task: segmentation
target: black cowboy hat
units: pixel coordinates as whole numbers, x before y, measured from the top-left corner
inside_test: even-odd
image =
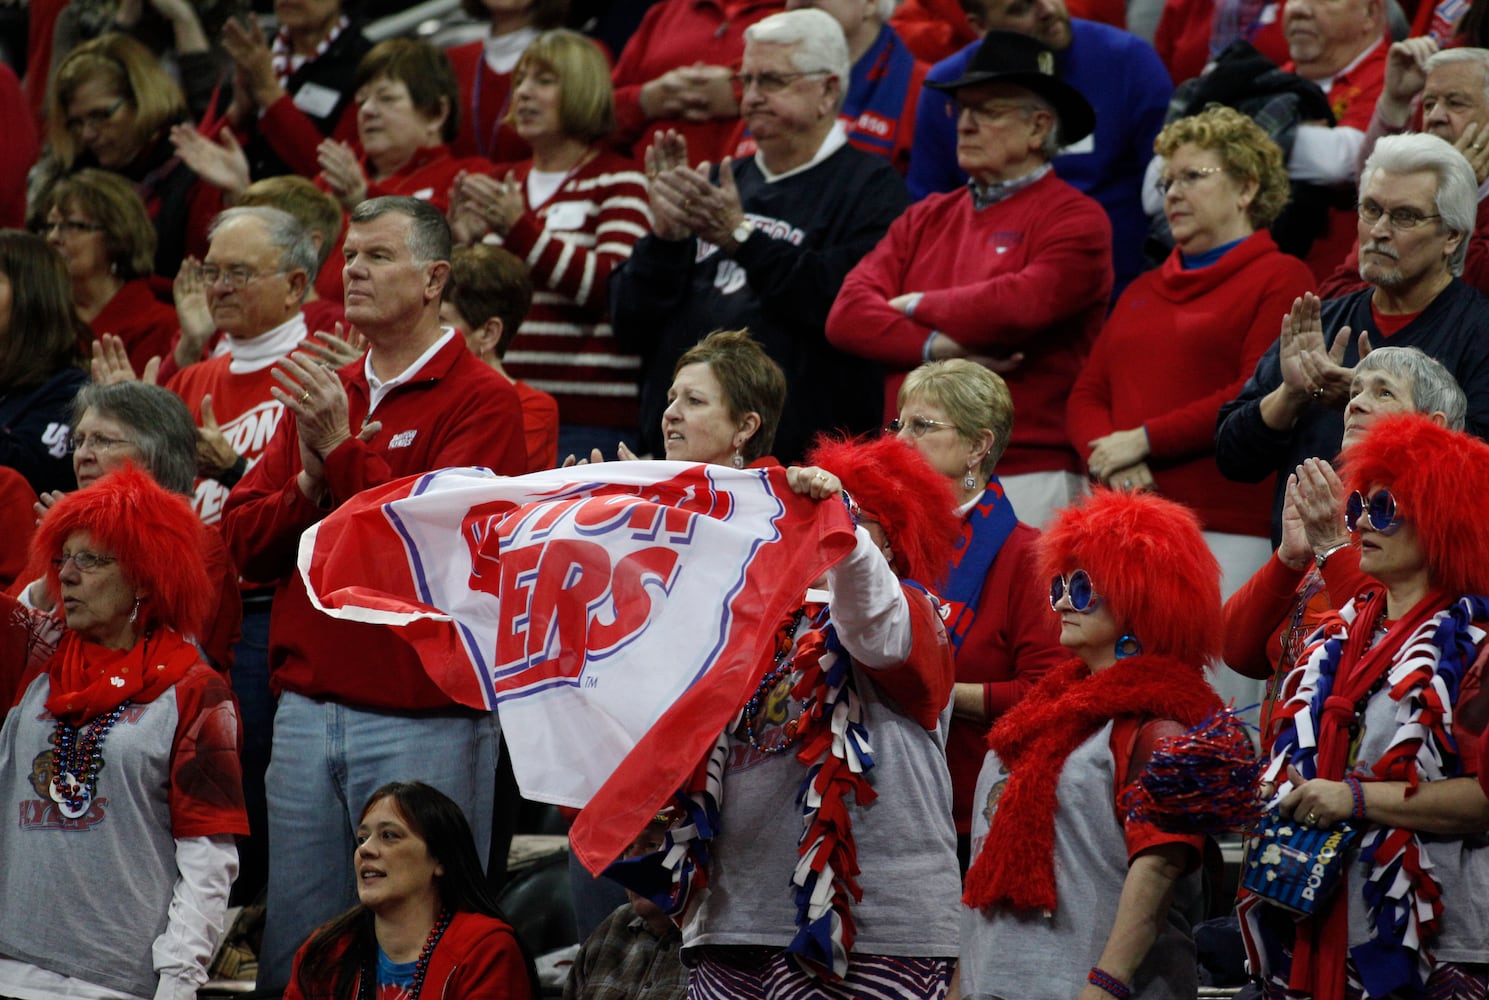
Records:
[[[947,82],[926,82],[926,86],[939,91],[953,93],[961,88],[988,83],[1006,83],[1023,87],[1049,102],[1055,109],[1059,122],[1058,138],[1062,144],[1069,145],[1090,135],[1095,126],[1095,112],[1081,93],[1055,75],[1054,52],[1036,38],[1014,32],[989,31],[960,78]]]

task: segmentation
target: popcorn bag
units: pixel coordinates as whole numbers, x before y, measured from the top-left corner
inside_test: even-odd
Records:
[[[1343,877],[1358,830],[1344,822],[1327,829],[1311,828],[1272,812],[1258,832],[1248,855],[1242,880],[1243,887],[1273,904],[1303,915],[1312,915],[1337,887]]]

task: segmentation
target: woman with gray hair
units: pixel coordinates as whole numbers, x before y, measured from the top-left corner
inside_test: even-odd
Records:
[[[1226,602],[1223,613],[1225,663],[1239,674],[1268,682],[1267,695],[1262,704],[1261,737],[1266,748],[1274,735],[1271,714],[1278,703],[1279,685],[1296,663],[1305,641],[1342,596],[1359,593],[1369,582],[1359,568],[1360,551],[1352,546],[1342,518],[1345,491],[1341,479],[1327,459],[1309,457],[1287,480],[1282,540],[1273,556]],[[1387,346],[1370,351],[1355,367],[1341,450],[1351,447],[1381,416],[1415,411],[1452,430],[1463,430],[1467,405],[1463,391],[1445,367],[1418,349]]]
[[[72,430],[68,446],[79,488],[83,490],[110,473],[130,464],[149,474],[164,489],[191,499],[197,472],[197,429],[184,402],[176,394],[157,386],[131,380],[108,385],[88,384],[79,391],[74,402]],[[215,594],[215,607],[205,632],[195,638],[212,665],[225,672],[231,666],[231,649],[238,636],[241,613],[236,571],[219,531],[202,524],[203,554]],[[27,589],[27,601],[36,607],[49,607],[52,601],[39,580]],[[41,494],[37,509],[38,518],[64,495],[54,491]]]

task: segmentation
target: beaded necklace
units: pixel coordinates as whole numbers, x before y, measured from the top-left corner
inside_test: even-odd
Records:
[[[416,961],[412,984],[406,996],[408,1000],[417,1000],[421,995],[432,954],[452,921],[453,912],[447,907],[442,909]],[[359,984],[358,995],[359,1000],[371,1000],[375,996],[377,980],[375,963],[372,969],[364,971]]]
[[[799,609],[783,623],[777,634],[777,648],[774,668],[763,677],[743,711],[746,738],[751,748],[768,755],[780,754],[795,744],[799,735],[799,719],[789,720],[785,726],[785,736],[776,744],[767,746],[760,742],[755,728],[761,713],[767,705],[771,693],[779,683],[794,670],[794,662],[790,655],[793,648],[795,635],[806,613],[804,607]]]
[[[79,736],[80,728],[58,719],[51,741],[55,749],[52,762],[52,776],[49,786],[49,794],[63,816],[69,819],[81,818],[88,810],[95,796],[97,777],[104,764],[102,752],[103,741],[130,703],[127,699],[107,714],[96,717]]]

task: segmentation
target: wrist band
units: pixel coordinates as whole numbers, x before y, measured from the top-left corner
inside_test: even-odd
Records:
[[[1088,975],[1088,983],[1096,986],[1119,1000],[1130,1000],[1132,993],[1129,987],[1113,976],[1098,967],[1092,967]]]
[[[1361,783],[1359,777],[1349,777],[1343,780],[1351,791],[1353,806],[1350,818],[1354,820],[1364,820],[1366,816],[1366,808]]]

